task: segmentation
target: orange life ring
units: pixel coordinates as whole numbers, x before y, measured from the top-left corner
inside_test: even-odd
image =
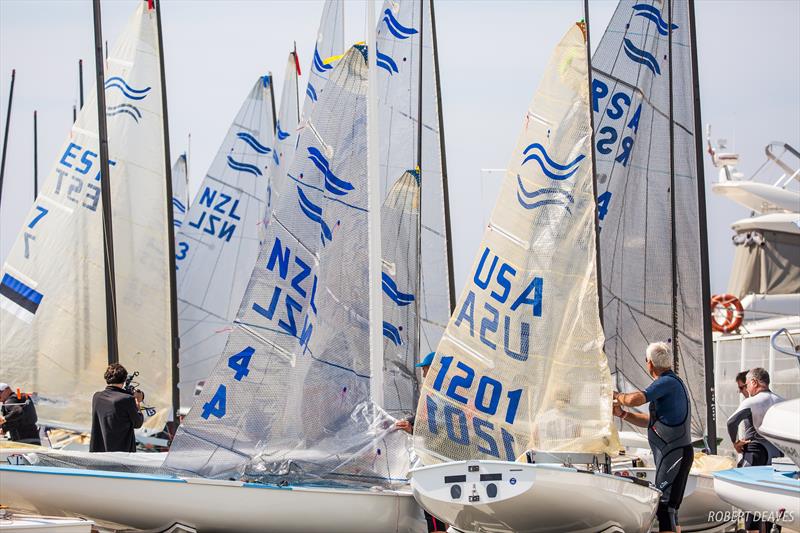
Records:
[[[729,294],[724,294],[720,295],[714,295],[711,300],[711,314],[712,318],[711,323],[712,329],[717,332],[730,333],[737,330],[741,326],[744,315],[744,311],[741,302],[736,296]]]

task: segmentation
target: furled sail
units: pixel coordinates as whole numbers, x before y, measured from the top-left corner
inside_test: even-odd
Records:
[[[299,122],[298,65],[295,52],[290,52],[285,70],[284,81],[275,130],[275,144],[273,155],[276,165],[272,170],[268,198],[268,209],[265,215],[265,223],[268,222],[272,206],[278,196],[284,192],[286,180],[286,173],[293,159],[297,140],[297,130]]]
[[[426,464],[449,459],[497,458],[512,461],[527,449],[612,452],[619,448],[611,413],[611,376],[602,349],[604,338],[598,311],[595,233],[595,206],[592,179],[588,77],[585,39],[580,25],[571,27],[556,49],[524,120],[524,126],[470,276],[438,347],[437,354],[424,383],[415,425],[415,448]]]
[[[381,9],[377,28],[380,129],[380,177],[389,212],[384,212],[382,252],[384,263],[384,347],[385,367],[384,388],[385,408],[397,416],[415,412],[419,386],[414,366],[421,356],[435,350],[450,316],[450,276],[452,270],[448,260],[444,203],[443,149],[441,145],[438,86],[434,58],[432,7],[430,1],[406,0],[388,0]],[[401,215],[388,206],[398,204],[400,191],[410,196],[400,202],[412,208]],[[398,216],[405,220],[402,224],[391,219]],[[418,127],[421,120],[423,126],[421,136]],[[409,175],[415,176],[416,184],[409,179]]]
[[[96,94],[87,100],[2,269],[0,296],[2,323],[0,347],[3,380],[38,395],[37,409],[41,419],[90,427],[92,393],[106,386],[102,375],[107,364],[106,319]],[[108,57],[105,86],[110,161],[120,362],[130,371],[138,370],[140,385],[159,414],[150,421],[157,428],[171,411],[169,250],[168,199],[166,192],[162,97],[155,9],[148,9],[146,2],[141,2]]]
[[[338,59],[342,58],[345,51],[344,40],[344,0],[326,0],[321,18],[313,56],[308,74],[308,80],[302,112],[302,118],[301,125],[311,118],[315,106],[324,91],[328,79]]]
[[[274,127],[272,100],[272,80],[268,75],[257,79],[244,101],[202,183],[176,238],[176,255],[179,328],[181,340],[179,367],[180,406],[189,407],[224,350],[229,331],[245,292],[248,280],[259,253],[259,226],[267,209],[268,175],[276,166],[273,159]]]
[[[370,400],[369,324],[367,235],[366,118],[367,67],[365,47],[354,47],[336,64],[309,121],[300,132],[297,154],[287,174],[290,186],[276,203],[260,253],[222,356],[177,434],[164,466],[207,476],[242,476],[295,483],[321,481],[381,485],[404,483],[409,463],[408,436],[392,429],[392,419]]]
[[[690,390],[693,434],[706,435],[706,396],[704,358],[703,314],[707,312],[707,302],[702,298],[701,263],[693,91],[692,56],[687,2],[672,2],[672,21],[666,1],[622,1],[618,6],[593,57],[592,101],[596,128],[595,148],[600,226],[600,251],[603,288],[602,298],[607,357],[619,391],[643,389],[652,381],[645,368],[645,349],[650,342],[672,340],[676,354],[677,372]],[[674,172],[675,219],[671,217],[670,171]],[[674,166],[671,170],[670,152],[670,122],[674,129]],[[672,80],[670,80],[668,29],[672,28]],[[677,269],[673,277],[672,262],[674,253]],[[673,339],[673,312],[677,337]],[[676,292],[673,306],[673,281]],[[676,239],[672,242],[672,224]]]
[[[173,219],[175,228],[180,228],[189,205],[188,176],[188,166],[186,152],[178,157],[173,165],[171,174],[172,178],[172,186],[173,196],[172,200],[173,210]]]

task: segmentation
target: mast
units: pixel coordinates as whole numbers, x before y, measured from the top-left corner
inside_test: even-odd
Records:
[[[274,83],[273,77],[271,72],[269,72],[266,77],[268,81],[269,85],[270,97],[272,114],[273,124],[273,132],[277,132],[277,121],[275,100],[274,89]]]
[[[423,213],[422,208],[423,202],[422,185],[423,181],[422,162],[423,101],[423,87],[424,19],[424,0],[419,0],[420,9],[419,24],[418,92],[417,141],[417,155],[416,168],[418,173],[419,185],[418,213],[417,222],[417,273],[416,280],[417,294],[414,300],[417,325],[417,331],[414,342],[414,350],[416,357],[423,357],[420,353],[421,340],[420,325],[420,298],[422,287],[422,251],[421,238],[423,225],[422,220]]]
[[[37,112],[38,111],[34,110],[33,115],[33,146],[34,150],[33,159],[33,166],[34,172],[33,177],[34,195],[34,202],[38,195],[38,135],[37,116]]]
[[[672,38],[673,7],[672,0],[667,0],[668,8],[668,62],[669,84],[669,104],[668,108],[669,128],[670,185],[669,190],[670,203],[671,259],[671,315],[673,364],[675,373],[679,375],[679,348],[677,318],[677,299],[678,295],[677,280],[677,255],[676,246],[677,240],[675,218],[675,172],[674,168],[675,160],[674,148],[673,77]]]
[[[179,378],[179,372],[178,367],[180,343],[178,324],[176,281],[174,218],[172,203],[173,193],[172,188],[171,161],[169,135],[167,95],[164,60],[162,27],[160,9],[160,0],[155,2],[155,9],[157,28],[157,37],[159,49],[159,61],[161,88],[164,149],[164,160],[166,195],[167,232],[169,271],[171,350],[172,400],[172,416],[174,421],[179,408],[180,398],[178,386]],[[148,6],[152,10],[152,3]]]
[[[698,134],[702,129],[698,71],[698,64],[694,0],[689,0],[688,4],[693,92],[694,114],[694,135],[696,158],[699,233],[700,237],[701,281],[702,303],[708,303],[711,299],[708,250],[708,240],[702,141]],[[717,448],[717,441],[715,383],[713,349],[713,343],[710,312],[706,308],[702,308],[704,359],[704,369],[706,400],[706,428],[708,439],[707,446],[711,454],[716,454]]]
[[[4,173],[8,142],[10,118],[11,118],[11,112],[13,100],[13,93],[15,81],[15,69],[12,69],[10,88],[7,111],[4,134],[2,153],[0,161],[0,206],[2,203],[2,193]]]
[[[599,213],[595,205],[594,212],[595,250],[598,308],[598,314],[602,328],[604,323],[603,316],[603,304],[600,244],[600,236]],[[590,30],[589,13],[589,4],[588,0],[584,0],[584,18],[585,22],[584,27],[587,63],[587,77],[589,92],[590,96],[592,93],[592,71]],[[590,104],[589,111],[591,154],[592,184],[592,193],[596,203],[598,194],[596,163],[594,155],[595,139],[594,112]]]
[[[74,104],[73,104],[72,109],[73,125],[76,121],[77,117],[77,106]]]
[[[371,401],[379,406],[384,405],[383,382],[383,320],[381,275],[382,269],[381,230],[380,173],[378,127],[377,53],[377,44],[374,5],[370,1],[367,5],[368,25],[368,48],[367,139],[368,148],[367,159],[368,205],[368,253],[369,275],[369,304],[370,392]]]
[[[101,170],[101,187],[104,251],[106,320],[107,336],[108,364],[119,362],[114,265],[113,236],[109,166],[108,137],[106,115],[104,61],[102,53],[102,36],[100,0],[93,0],[94,31],[98,120],[99,150]]]
[[[436,33],[436,27],[434,5],[434,0],[430,0],[430,22],[431,26],[435,81],[437,99],[439,136],[441,155],[442,181],[445,223],[445,232],[448,267],[448,288],[450,304],[449,311],[453,312],[456,305],[455,285],[453,267],[453,256],[451,222],[446,159],[445,138],[442,108],[441,90],[438,53],[438,43]]]
[[[82,59],[79,59],[78,66],[79,75],[78,73],[79,88],[79,105],[82,110],[84,103],[84,97],[83,74],[83,66]]]

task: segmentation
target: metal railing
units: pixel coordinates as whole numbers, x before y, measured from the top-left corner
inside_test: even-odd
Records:
[[[799,366],[800,364],[800,344],[797,343],[787,328],[781,328],[773,333],[770,337],[771,348],[778,352],[788,356],[797,358]],[[778,345],[777,340],[782,334],[788,339],[793,351],[787,349]]]

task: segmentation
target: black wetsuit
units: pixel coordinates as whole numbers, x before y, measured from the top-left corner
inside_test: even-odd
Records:
[[[656,469],[656,486],[662,493],[657,512],[659,531],[677,531],[678,521],[678,513],[683,497],[694,455],[691,443],[691,411],[688,393],[684,384],[674,372],[668,371],[658,377],[644,393],[649,403],[650,419],[648,427],[648,440],[652,450]]]
[[[20,399],[15,395],[10,396],[2,405],[2,413],[6,420],[2,427],[3,431],[9,433],[10,439],[17,442],[39,445],[41,444],[38,427],[37,426],[38,418],[35,407],[32,400],[27,394],[23,394]]]

